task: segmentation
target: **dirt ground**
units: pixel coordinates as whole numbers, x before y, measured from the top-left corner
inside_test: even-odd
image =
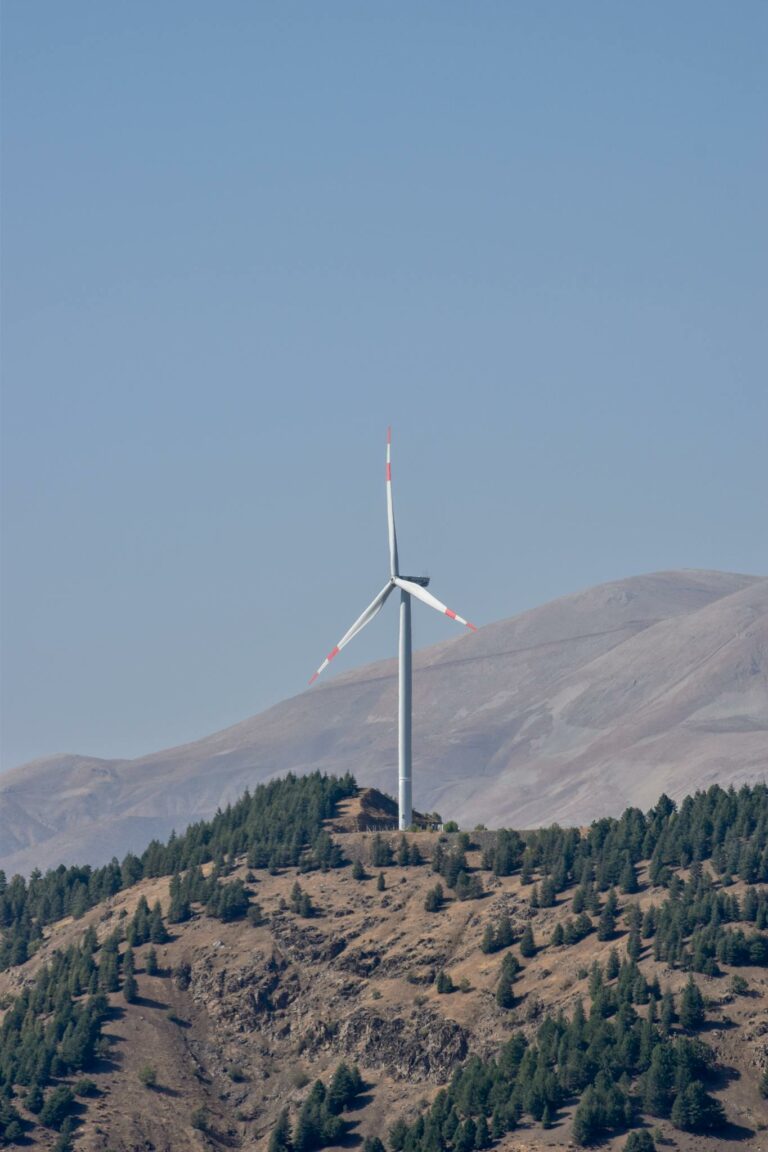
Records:
[[[358,1061],[368,1087],[353,1113],[349,1148],[369,1134],[383,1137],[397,1116],[413,1118],[447,1080],[456,1061],[471,1053],[490,1054],[518,1028],[532,1034],[546,1013],[570,1010],[579,995],[588,1003],[587,972],[595,959],[604,962],[613,946],[623,955],[626,936],[601,944],[591,935],[573,947],[545,947],[555,923],[571,914],[568,892],[554,908],[531,913],[518,877],[496,879],[482,872],[486,895],[477,901],[449,901],[440,913],[426,913],[423,899],[436,880],[428,866],[385,869],[386,889],[378,891],[373,867],[364,881],[353,880],[350,867],[327,873],[259,872],[247,880],[266,920],[257,928],[244,921],[226,925],[204,916],[172,928],[172,941],[157,949],[162,975],[149,977],[143,969],[147,945],[136,951],[139,1000],[129,1006],[119,992],[110,997],[114,1013],[106,1028],[113,1052],[92,1075],[99,1095],[86,1101],[76,1142],[78,1152],[183,1152],[217,1148],[264,1149],[280,1108],[298,1106],[315,1078],[328,1079],[341,1058]],[[741,968],[750,986],[749,996],[731,996],[728,977],[697,979],[710,1005],[708,1035],[723,1072],[717,1088],[733,1128],[718,1140],[688,1136],[659,1121],[666,1148],[684,1151],[723,1148],[768,1152],[768,1106],[758,1093],[759,1069],[768,1065],[768,971]],[[78,922],[63,921],[49,931],[42,950],[23,967],[0,975],[0,996],[17,991],[54,950],[76,940],[90,922],[105,936],[134,909],[141,894],[168,907],[168,880],[147,881],[92,910]],[[502,954],[484,955],[479,946],[485,925],[506,910],[518,932],[530,917],[539,949],[515,984],[517,1007],[505,1012],[496,1005],[494,991]],[[563,1111],[551,1131],[526,1125],[498,1147],[509,1150],[570,1148],[570,1110]],[[297,878],[319,911],[311,920],[300,919],[285,907]],[[646,948],[640,966],[677,992],[687,975],[656,964]],[[371,835],[357,832],[339,836],[349,857],[368,855]],[[466,990],[438,996],[432,981],[440,967]],[[170,973],[184,959],[193,972],[189,989],[180,990]],[[438,835],[426,832],[410,834],[428,860]],[[138,1075],[147,1064],[156,1072],[157,1087],[145,1088]],[[644,888],[635,899],[643,906],[664,896]],[[612,1150],[624,1147],[624,1135],[601,1146]],[[469,864],[480,865],[479,853],[469,854]],[[54,1135],[35,1146],[52,1148]],[[244,864],[233,875],[248,876]]]

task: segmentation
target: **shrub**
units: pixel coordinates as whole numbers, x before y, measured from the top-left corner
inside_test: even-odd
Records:
[[[434,887],[428,890],[425,900],[424,906],[426,911],[431,912],[438,912],[442,908],[444,901],[444,892],[441,884],[437,883]]]
[[[157,1072],[155,1066],[148,1064],[144,1064],[139,1070],[137,1075],[140,1083],[147,1088],[152,1089],[156,1087],[157,1083]]]
[[[176,966],[173,971],[174,982],[177,988],[182,991],[188,990],[191,982],[191,963],[187,960],[182,960]]]
[[[207,1132],[208,1124],[207,1112],[205,1108],[201,1106],[193,1110],[190,1119],[190,1123],[193,1128],[203,1132]]]
[[[624,1146],[624,1152],[655,1152],[656,1147],[654,1139],[650,1132],[646,1130],[634,1131],[630,1133]]]

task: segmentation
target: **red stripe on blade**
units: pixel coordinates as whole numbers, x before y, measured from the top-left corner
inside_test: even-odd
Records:
[[[477,631],[477,627],[473,624],[467,621],[467,625],[471,630],[476,631]]]
[[[456,613],[450,610],[451,609],[445,609],[445,614],[452,619],[456,620]]]
[[[386,478],[387,482],[391,482],[391,465],[388,461],[386,467]]]
[[[339,652],[340,650],[337,645],[328,655],[328,660],[332,660]]]
[[[318,678],[319,674],[318,672],[314,673],[309,682],[309,685],[313,684],[316,679]]]
[[[391,426],[389,426],[387,430],[387,443],[391,445]]]

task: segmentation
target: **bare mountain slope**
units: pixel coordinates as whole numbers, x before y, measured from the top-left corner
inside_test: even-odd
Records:
[[[687,571],[654,574],[598,586],[423,651],[414,659],[414,800],[422,810],[436,808],[467,823],[488,822],[527,826],[554,820],[578,824],[633,803],[648,807],[663,789],[677,797],[715,780],[738,783],[768,776],[768,580],[732,574]],[[25,765],[0,777],[0,868],[25,870],[65,861],[103,861],[207,815],[255,782],[289,770],[352,771],[362,783],[394,791],[396,768],[396,665],[390,660],[349,673],[201,741],[131,761],[106,761],[74,756],[52,757]]]

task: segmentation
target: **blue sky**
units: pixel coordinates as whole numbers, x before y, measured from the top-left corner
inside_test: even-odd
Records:
[[[435,593],[480,625],[596,582],[662,568],[703,567],[768,574],[766,318],[768,10],[764,3],[327,3],[178,2],[117,4],[7,0],[3,6],[2,337],[3,402],[2,765],[61,750],[127,757],[209,733],[295,693],[386,577],[383,465],[385,426],[393,424],[395,496],[403,568],[431,573]],[[339,671],[395,652],[396,613],[386,611],[333,665]],[[416,608],[415,643],[450,637],[450,623]]]

